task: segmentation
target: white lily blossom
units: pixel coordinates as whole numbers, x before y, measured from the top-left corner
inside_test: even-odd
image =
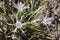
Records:
[[[55,27],[54,23],[53,25],[52,22],[54,18],[52,17],[48,17],[48,12],[45,17],[44,17],[42,22],[45,26],[46,25],[47,30],[50,32],[49,27],[50,25],[54,27]]]
[[[13,15],[16,19],[16,23],[14,24],[7,24],[12,26],[13,26],[13,25],[17,27],[11,32],[15,32],[14,33],[16,32],[19,27],[21,31],[21,32],[26,35],[25,33],[21,28],[22,26],[26,24],[27,23],[22,23],[22,20],[24,16],[22,15],[19,22],[17,15]],[[11,16],[12,16],[12,15],[11,14]]]
[[[47,17],[49,18],[44,18],[42,22],[46,25],[47,23],[47,25],[51,25],[52,21],[52,16],[51,18]]]
[[[15,15],[16,20],[16,24],[15,22],[16,27],[14,31],[15,33],[17,29],[17,28],[21,28],[22,26],[22,22],[21,22],[23,18],[23,16],[22,16],[20,21],[18,21],[18,17],[16,16]]]
[[[46,25],[48,31],[50,32],[48,25],[49,26],[50,26],[52,22],[52,20],[51,22],[52,18],[45,18],[45,20],[44,18],[42,22],[45,26]]]
[[[21,2],[18,2],[16,5],[15,2],[13,7],[17,9],[19,10],[17,11],[21,11],[21,12],[25,9],[29,8],[29,5],[25,6],[26,5]]]

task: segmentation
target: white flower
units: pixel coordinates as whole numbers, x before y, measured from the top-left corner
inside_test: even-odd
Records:
[[[52,22],[54,18],[52,17],[48,17],[48,14],[46,14],[46,15],[43,19],[42,23],[45,25],[46,25],[48,31],[50,32],[49,27],[47,26],[51,26],[55,27],[54,23],[53,25]]]
[[[12,32],[16,33],[14,32],[16,32],[19,27],[21,31],[21,32],[26,35],[25,33],[21,28],[22,26],[26,24],[27,23],[22,23],[23,15],[21,17],[19,22],[17,15],[14,15],[14,16],[16,19],[16,23],[14,24],[7,24],[10,25],[15,25],[16,27]]]
[[[50,18],[43,19],[43,21],[42,22],[46,25],[51,25],[52,21],[52,17]]]
[[[22,26],[26,24],[27,23],[22,23],[23,16],[22,14],[20,21],[18,21],[18,17],[16,16],[15,15],[16,21],[16,25],[15,23],[16,27],[13,31],[15,33],[17,30],[17,28],[20,28],[20,30],[25,36],[26,34],[25,33],[21,28]]]
[[[16,17],[15,15],[16,20],[16,24],[15,22],[16,27],[14,31],[15,33],[17,29],[17,28],[21,28],[22,27],[22,23],[23,15],[21,18],[19,22],[17,15]]]
[[[18,11],[23,11],[25,9],[29,8],[28,4],[26,7],[25,4],[21,3],[23,2],[18,2],[16,6],[15,2],[13,8],[14,6],[17,10],[18,8]]]
[[[54,18],[53,17],[49,17],[49,12],[47,10],[46,15],[45,17],[44,17],[42,22],[46,25],[50,25],[49,26],[51,25]]]
[[[52,23],[52,18],[45,18],[47,19],[43,19],[42,23],[46,26],[47,30],[50,32],[48,25],[49,27]]]

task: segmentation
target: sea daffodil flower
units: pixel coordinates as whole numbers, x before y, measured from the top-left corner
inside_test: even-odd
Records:
[[[51,26],[55,27],[54,23],[53,25],[52,22],[54,19],[53,17],[48,17],[48,12],[45,17],[43,19],[42,23],[46,26],[48,31],[50,32],[48,25],[49,26]]]
[[[16,5],[15,2],[13,7],[17,9],[19,9],[17,10],[22,12],[24,9],[28,9],[29,7],[29,5],[25,6],[26,5],[21,2],[18,2]]]

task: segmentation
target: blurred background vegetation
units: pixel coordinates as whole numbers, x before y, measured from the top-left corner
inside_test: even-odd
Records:
[[[46,27],[42,27],[41,25],[43,25],[41,23],[46,14],[47,11],[53,11],[51,12],[54,18],[54,15],[58,15],[56,16],[60,17],[60,0],[0,0],[0,40],[46,40],[44,39],[49,40],[47,39],[46,38]],[[59,21],[60,21],[60,20],[59,19]]]

